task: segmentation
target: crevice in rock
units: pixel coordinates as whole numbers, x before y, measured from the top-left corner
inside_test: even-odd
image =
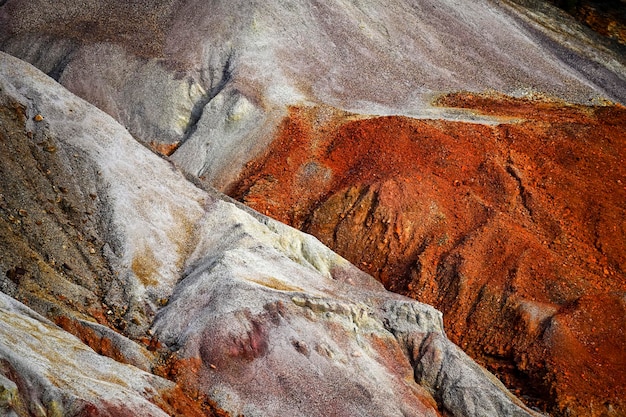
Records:
[[[476,293],[477,294],[475,298],[471,300],[469,308],[465,316],[466,328],[471,329],[476,326],[472,326],[472,321],[474,320],[474,316],[477,312],[479,306],[485,297],[485,295],[488,290],[487,284],[483,284],[480,288]]]
[[[58,83],[63,73],[71,61],[75,50],[69,50],[66,54],[62,56],[59,60],[54,66],[51,71],[48,72],[47,75],[54,79]]]
[[[530,204],[530,199],[531,197],[528,191],[523,184],[522,180],[520,176],[516,170],[512,165],[508,164],[506,167],[506,171],[515,181],[519,190],[519,193],[521,200],[523,206],[532,218],[533,216],[533,211]]]
[[[231,51],[227,56],[220,75],[221,75],[217,84],[213,85],[213,80],[207,81],[203,73],[201,76],[201,81],[203,85],[209,85],[210,87],[209,91],[202,96],[194,105],[191,111],[189,122],[182,138],[181,138],[179,146],[183,144],[194,134],[198,127],[198,124],[203,114],[206,107],[226,86],[232,78],[233,51]]]

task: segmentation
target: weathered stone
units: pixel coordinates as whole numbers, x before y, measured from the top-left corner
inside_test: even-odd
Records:
[[[425,305],[385,292],[382,287],[358,285],[366,276],[313,240],[270,220],[266,220],[267,227],[224,202],[216,202],[204,236],[200,240],[183,279],[176,289],[168,305],[158,314],[153,328],[156,338],[176,352],[178,381],[184,380],[216,398],[221,407],[233,414],[256,415],[437,415],[442,412],[460,415],[524,415],[531,414],[492,376],[475,364],[445,337],[440,313]],[[426,381],[416,366],[420,359],[432,367],[426,374],[442,378],[436,384]],[[434,336],[438,341],[435,347],[424,346],[421,352],[419,340]],[[440,362],[433,363],[430,356],[440,356]],[[352,275],[357,286],[345,281]],[[334,275],[343,278],[336,282]],[[480,395],[474,390],[480,386]]]
[[[126,416],[133,415],[166,417],[168,413],[153,403],[167,404],[166,398],[176,389],[175,383],[99,355],[75,338],[25,306],[0,292],[0,400],[0,409],[4,415],[23,416],[35,415],[56,416],[78,416],[95,415]]]

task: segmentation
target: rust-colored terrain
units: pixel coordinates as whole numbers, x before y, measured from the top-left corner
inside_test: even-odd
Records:
[[[466,109],[459,113],[493,116],[493,124],[438,120],[420,120],[397,116],[381,117],[358,116],[328,108],[292,108],[266,155],[250,163],[229,193],[255,209],[310,233],[397,292],[436,306],[442,311],[449,337],[494,373],[527,402],[557,415],[614,416],[626,414],[626,164],[626,109],[620,105],[582,106],[541,99],[518,99],[501,96],[460,93],[439,98],[437,106]]]
[[[604,37],[611,39],[622,45],[626,45],[626,6],[623,1],[617,0],[550,0],[550,2],[566,11],[579,21]]]

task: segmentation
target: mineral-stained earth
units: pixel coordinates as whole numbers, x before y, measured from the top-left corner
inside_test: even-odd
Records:
[[[594,417],[626,415],[626,107],[626,63],[622,12],[605,8],[624,1],[459,0],[217,0],[117,1],[113,0],[0,0],[0,416],[100,416],[471,417],[512,416]]]
[[[0,52],[0,268],[0,413],[10,417],[53,416],[83,417],[170,416],[409,416],[418,417],[506,415],[518,417],[539,416],[447,338],[439,310],[392,292],[312,237],[250,210],[214,190],[196,186],[170,164],[137,142],[114,120],[23,61]]]
[[[250,163],[231,194],[255,209],[308,232],[381,281],[389,289],[440,308],[450,338],[498,376],[530,403],[575,415],[592,413],[595,406],[614,416],[624,411],[626,393],[626,300],[623,293],[626,289],[626,108],[620,105],[584,106],[543,99],[517,99],[495,94],[458,93],[440,97],[435,104],[493,118],[490,124],[440,120],[417,120],[404,117],[366,117],[320,107],[291,108],[267,154]]]
[[[626,45],[626,6],[623,1],[619,0],[550,0],[550,2],[561,8],[576,18],[576,19],[596,32],[622,45]]]

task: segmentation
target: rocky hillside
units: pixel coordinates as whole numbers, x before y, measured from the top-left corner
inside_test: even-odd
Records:
[[[394,116],[367,118],[316,108],[293,108],[267,155],[250,164],[232,193],[255,209],[313,234],[394,291],[436,306],[444,313],[444,321],[451,339],[533,404],[593,415],[590,404],[600,400],[609,409],[623,409],[626,396],[625,324],[625,265],[626,173],[622,162],[626,157],[626,108],[577,106],[554,102],[461,94],[442,98],[439,102],[491,116],[493,125],[441,120],[420,120]],[[327,115],[319,124],[321,112]]]
[[[606,38],[611,39],[620,44],[626,45],[626,3],[622,0],[550,0],[551,3],[556,5],[570,14],[585,25]]]
[[[624,415],[626,377],[625,218],[626,66],[621,51],[546,2],[424,0],[300,2],[170,0],[155,2],[82,1],[8,0],[0,3],[1,83],[0,288],[4,294],[0,377],[6,393],[0,406],[10,415],[94,415],[405,415],[533,415],[528,405],[557,416]],[[465,352],[492,371],[527,404],[523,404],[447,339],[446,332]],[[87,377],[114,386],[107,395],[87,388]],[[265,216],[312,233],[366,274],[310,237]],[[262,214],[236,203],[219,192],[227,192]],[[386,291],[370,274],[399,295]],[[435,305],[439,311],[404,296]]]
[[[1,53],[1,194],[2,294],[0,298],[2,413],[15,416],[48,415],[78,416],[175,415],[430,416],[533,415],[491,375],[477,365],[445,336],[440,313],[431,307],[385,291],[380,284],[311,237],[244,208],[213,191],[199,189],[168,163],[135,141],[117,122],[23,61]]]

